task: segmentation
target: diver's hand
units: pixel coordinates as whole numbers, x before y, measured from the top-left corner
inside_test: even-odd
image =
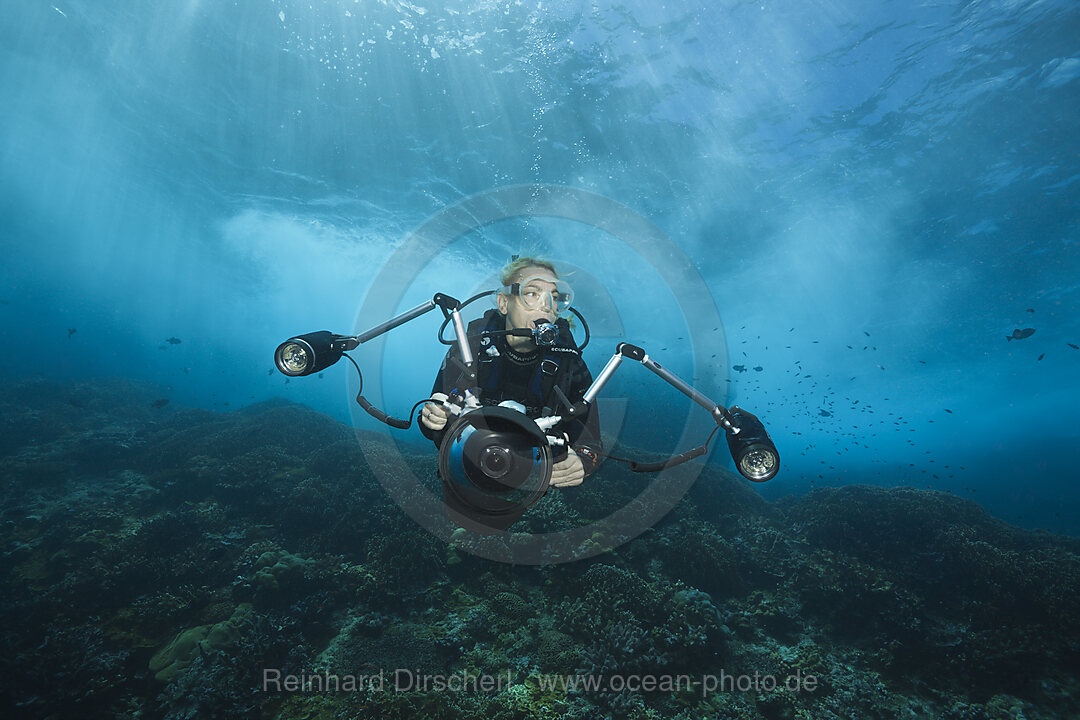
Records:
[[[442,430],[446,425],[449,415],[448,411],[444,407],[435,404],[431,402],[427,402],[422,409],[421,416],[421,420],[425,426],[434,431]],[[447,395],[443,393],[433,393],[431,397],[437,400],[444,401],[448,399]]]
[[[573,449],[568,449],[568,454],[566,458],[553,466],[551,478],[551,485],[555,487],[566,487],[578,485],[582,483],[585,476],[584,467],[581,459]]]

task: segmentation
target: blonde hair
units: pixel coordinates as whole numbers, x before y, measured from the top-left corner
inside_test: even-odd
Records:
[[[546,260],[534,257],[516,257],[502,269],[500,276],[500,281],[503,286],[509,286],[516,280],[520,280],[519,274],[528,267],[536,267],[543,268],[551,272],[554,277],[558,279],[558,274],[553,264]]]

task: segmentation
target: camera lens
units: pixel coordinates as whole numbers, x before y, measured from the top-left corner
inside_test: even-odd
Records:
[[[488,478],[495,479],[500,479],[508,474],[512,466],[512,458],[508,449],[502,446],[492,445],[484,449],[481,454],[479,461],[480,468]]]

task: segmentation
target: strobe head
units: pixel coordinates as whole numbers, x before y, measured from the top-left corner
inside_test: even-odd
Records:
[[[275,353],[275,364],[282,373],[291,377],[308,375],[322,370],[337,362],[348,347],[344,338],[327,331],[318,331],[292,338],[279,345]]]
[[[779,455],[764,426],[756,416],[734,405],[729,411],[732,422],[737,431],[728,430],[727,439],[732,457],[740,474],[754,482],[765,482],[773,478],[778,472],[780,465]]]
[[[443,481],[444,502],[450,519],[460,526],[478,533],[489,534],[505,530],[514,522],[546,492],[550,480],[552,459],[547,439],[535,422],[522,413],[506,407],[488,406],[466,413],[457,422],[444,439],[439,452],[439,474]]]

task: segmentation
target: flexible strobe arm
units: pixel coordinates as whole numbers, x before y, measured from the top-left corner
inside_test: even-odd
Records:
[[[412,421],[392,417],[371,405],[363,396],[363,381],[359,366],[345,353],[437,308],[442,310],[446,322],[453,322],[460,358],[453,358],[464,379],[462,399],[466,406],[475,406],[478,392],[476,367],[467,336],[467,330],[460,313],[463,306],[457,299],[437,292],[432,299],[400,314],[358,335],[340,335],[325,331],[313,332],[291,338],[280,345],[275,352],[275,363],[281,372],[290,377],[310,375],[334,364],[344,356],[352,361],[360,375],[360,388],[356,400],[373,417],[395,428],[407,429]]]
[[[602,389],[615,373],[624,358],[636,360],[709,412],[719,427],[725,430],[733,459],[740,473],[754,482],[762,482],[772,478],[779,469],[779,455],[760,420],[737,406],[728,409],[713,401],[652,359],[642,348],[626,343],[619,343],[614,354],[584,394],[581,403],[569,404],[560,392],[568,416],[581,415],[596,399]],[[704,454],[704,446],[672,458],[662,463],[638,464],[631,468],[640,471],[652,471],[672,466]]]

